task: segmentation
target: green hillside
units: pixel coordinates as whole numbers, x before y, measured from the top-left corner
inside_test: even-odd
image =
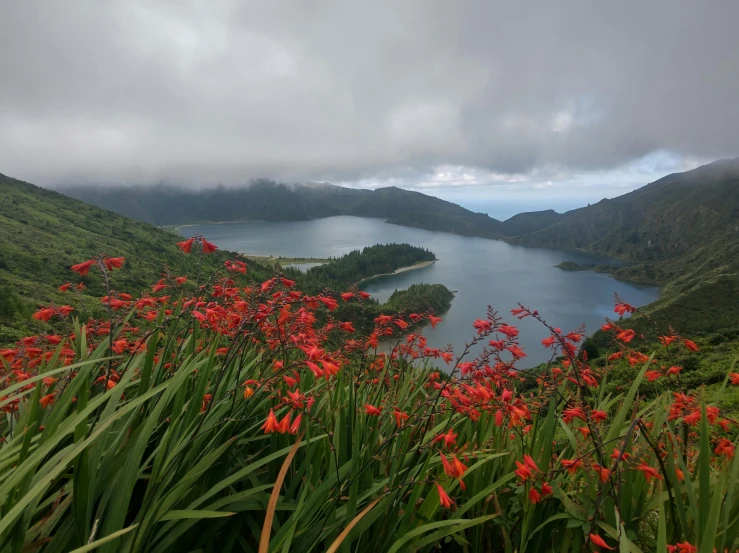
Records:
[[[341,215],[384,218],[400,224],[468,235],[499,237],[505,232],[500,222],[485,215],[474,213],[456,204],[417,192],[391,187],[368,190],[347,188],[325,183],[290,185],[259,179],[244,187],[192,190],[163,186],[153,187],[111,188],[74,187],[63,190],[67,194],[106,209],[110,209],[129,217],[156,225],[172,225],[207,221],[212,222],[242,220],[283,221],[306,220]]]
[[[511,236],[521,236],[550,227],[560,222],[566,216],[550,209],[542,211],[520,213],[506,220],[502,223],[506,235]]]
[[[0,344],[12,342],[28,333],[46,330],[47,325],[30,318],[39,305],[53,302],[59,305],[72,304],[82,309],[82,316],[102,316],[103,308],[98,298],[106,293],[102,281],[94,276],[80,277],[70,270],[70,266],[102,254],[113,257],[126,257],[125,265],[115,275],[115,288],[136,294],[148,290],[151,284],[159,280],[165,267],[174,275],[209,275],[233,257],[232,253],[218,251],[199,260],[196,256],[185,256],[174,244],[183,238],[178,234],[136,221],[28,183],[0,175],[0,268]],[[420,262],[434,260],[434,254],[424,249],[402,244],[372,246],[361,252],[353,252],[304,274],[296,270],[287,272],[308,292],[317,293],[328,287],[336,291],[347,289],[363,278]],[[442,285],[427,285],[400,293],[383,306],[371,301],[362,311],[341,313],[359,329],[369,328],[363,319],[372,318],[381,313],[432,309],[438,314],[448,310],[453,295]],[[251,277],[264,281],[273,274],[273,270],[246,259]],[[57,289],[62,283],[85,284],[85,293],[61,292]]]
[[[10,341],[19,336],[33,324],[30,315],[40,303],[56,302],[61,304],[70,303],[69,293],[63,294],[56,289],[64,282],[84,282],[90,295],[102,296],[104,291],[99,278],[80,277],[68,269],[72,265],[101,254],[126,257],[126,264],[116,274],[116,284],[121,290],[140,292],[159,279],[164,266],[169,267],[173,274],[197,274],[197,258],[182,255],[175,245],[181,236],[144,223],[140,223],[37,186],[0,175],[0,258],[0,343]],[[228,257],[225,253],[217,252],[204,260],[203,273],[221,265]],[[87,301],[91,309],[102,309],[98,301]],[[250,269],[259,272],[263,269],[251,262]],[[80,300],[84,302],[90,298],[84,294]]]
[[[605,199],[593,205],[567,212],[558,223],[528,234],[518,240],[521,244],[588,251],[639,262],[662,261],[688,253],[723,236],[739,237],[739,158],[732,160],[723,160],[682,173],[669,175],[630,193],[610,200]]]
[[[723,329],[739,327],[739,193],[739,158],[715,162],[687,172],[669,175],[628,194],[565,213],[559,223],[513,240],[523,245],[580,250],[623,259],[631,262],[625,266],[608,268],[615,277],[628,280],[662,284],[663,288],[660,299],[643,310],[643,316],[634,318],[629,324],[648,334],[656,323],[671,324],[680,332],[691,334],[717,332]]]

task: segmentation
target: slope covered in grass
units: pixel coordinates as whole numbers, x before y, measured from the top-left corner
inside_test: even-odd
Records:
[[[30,316],[40,304],[54,302],[61,305],[69,303],[72,292],[62,293],[57,288],[64,282],[84,282],[85,289],[78,299],[85,315],[100,316],[104,310],[99,300],[105,290],[100,280],[90,277],[81,277],[70,271],[70,266],[102,254],[126,258],[125,264],[116,275],[116,286],[135,294],[148,291],[151,284],[159,280],[165,269],[176,275],[191,275],[189,285],[194,286],[223,265],[233,254],[218,251],[201,259],[183,255],[174,244],[183,238],[178,234],[152,226],[21,181],[0,175],[0,268],[0,344],[13,342],[26,332],[47,328],[44,324],[31,320]],[[431,252],[405,245],[377,245],[362,254],[355,252],[322,266],[309,276],[296,271],[289,271],[291,277],[300,280],[305,289],[316,292],[327,285],[338,291],[351,286],[364,276],[371,276],[390,267],[395,268],[434,258]],[[362,318],[371,318],[381,313],[392,313],[405,307],[448,309],[452,294],[440,284],[430,288],[402,293],[392,307],[375,304],[369,311],[351,313],[359,329],[367,327]],[[267,279],[274,270],[244,259],[255,278]]]

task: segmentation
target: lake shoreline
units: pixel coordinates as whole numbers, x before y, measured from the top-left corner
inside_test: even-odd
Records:
[[[599,256],[550,248],[527,247],[499,241],[386,224],[378,218],[337,217],[294,223],[217,225],[188,229],[191,234],[200,233],[224,250],[258,253],[289,258],[332,258],[375,244],[406,243],[432,251],[437,260],[432,267],[403,270],[391,276],[379,276],[361,283],[360,288],[380,302],[385,302],[395,290],[403,290],[414,284],[439,283],[457,291],[444,321],[434,329],[427,327],[423,330],[430,347],[442,349],[450,344],[461,351],[474,332],[470,322],[484,316],[488,304],[505,313],[520,301],[543,312],[560,327],[571,329],[586,325],[589,334],[600,327],[604,319],[612,314],[614,293],[640,308],[660,298],[659,287],[626,282],[589,271],[565,273],[553,266],[567,259],[582,264],[615,263]],[[547,360],[548,351],[540,343],[546,336],[542,328],[532,322],[524,322],[521,331],[520,345],[528,355],[521,367],[534,366]],[[414,264],[398,259],[397,266]],[[379,272],[393,272],[378,266]]]
[[[430,261],[423,261],[410,266],[402,267],[397,269],[391,273],[387,273],[374,275],[370,277],[366,277],[358,282],[357,285],[373,280],[380,277],[391,276],[404,273],[410,271],[421,269],[433,265],[437,260],[432,260]]]

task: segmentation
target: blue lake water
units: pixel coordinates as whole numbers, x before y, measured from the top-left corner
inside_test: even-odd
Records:
[[[450,310],[436,329],[426,328],[424,332],[431,346],[440,347],[451,344],[458,353],[475,333],[471,323],[477,318],[484,318],[487,305],[491,305],[521,329],[520,341],[527,355],[519,367],[532,366],[549,358],[548,352],[539,342],[548,335],[546,330],[534,320],[515,321],[508,312],[519,302],[536,310],[550,323],[568,331],[584,325],[587,333],[597,331],[606,316],[613,316],[614,292],[638,307],[654,301],[659,295],[659,288],[619,281],[606,275],[587,271],[567,272],[553,266],[565,260],[586,263],[610,261],[605,258],[576,252],[515,246],[501,241],[459,236],[387,224],[382,220],[341,216],[309,221],[276,223],[255,222],[202,225],[180,228],[185,236],[200,234],[223,249],[254,255],[327,258],[340,256],[352,250],[379,243],[406,243],[427,248],[435,254],[439,261],[425,268],[375,279],[362,287],[380,301],[384,301],[397,289],[403,289],[415,283],[442,283],[456,294]]]

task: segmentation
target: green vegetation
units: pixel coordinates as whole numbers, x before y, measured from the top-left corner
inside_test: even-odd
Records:
[[[542,211],[520,213],[508,219],[503,222],[504,231],[507,236],[522,236],[553,226],[567,217],[550,209]]]
[[[577,347],[583,337],[553,329],[544,344],[560,356],[554,365],[517,373],[517,331],[491,311],[471,327],[472,343],[490,344],[490,350],[473,360],[428,347],[422,337],[407,332],[448,309],[453,295],[442,285],[421,284],[396,292],[384,306],[363,297],[355,285],[364,278],[435,258],[431,252],[404,244],[367,247],[304,273],[285,271],[298,282],[272,277],[274,272],[251,261],[246,276],[235,272],[227,294],[219,278],[229,254],[185,255],[173,246],[178,236],[2,176],[3,205],[0,214],[0,314],[8,341],[39,333],[1,351],[0,550],[13,553],[234,551],[491,552],[579,551],[605,547],[628,551],[666,551],[668,543],[701,553],[734,548],[739,544],[739,461],[735,415],[739,407],[737,305],[737,240],[730,231],[655,260],[613,269],[622,275],[661,275],[669,281],[659,302],[616,324],[637,331],[626,339],[614,331],[597,333]],[[87,292],[62,294],[56,287],[70,280],[69,265],[102,254],[127,257],[125,266],[109,275],[116,290],[153,295],[141,305],[123,300],[120,311],[107,312],[96,298],[105,290],[98,268],[84,278]],[[39,302],[72,303],[80,317],[72,319],[52,309],[52,322],[29,320]],[[163,266],[174,275],[190,275],[186,285],[153,292]],[[383,336],[403,345],[387,356],[374,353]],[[451,376],[431,369],[431,358],[451,364]],[[680,337],[694,328],[697,345]],[[660,345],[657,336],[670,336],[670,344]]]
[[[235,274],[232,294],[215,282],[200,289],[165,290],[152,305],[129,306],[87,326],[66,318],[54,322],[58,338],[33,337],[12,349],[0,350],[4,374],[0,426],[0,550],[12,553],[135,553],[313,551],[375,553],[591,551],[595,548],[666,552],[668,544],[701,553],[732,550],[739,544],[739,455],[735,455],[737,431],[720,407],[735,400],[727,389],[739,374],[727,374],[709,394],[638,393],[650,370],[679,355],[688,371],[710,370],[710,351],[696,361],[686,343],[678,341],[637,364],[630,375],[589,366],[573,354],[534,383],[521,378],[509,356],[518,350],[515,329],[491,312],[470,326],[473,343],[497,342],[492,354],[453,363],[453,353],[429,349],[421,336],[401,336],[413,318],[386,317],[366,340],[346,328],[329,301],[316,301],[283,280],[254,281],[253,274]],[[550,346],[572,352],[581,337],[551,329]],[[376,337],[381,334],[403,341],[393,356],[375,355]],[[452,362],[452,375],[441,375],[425,363],[434,357]],[[427,284],[420,290],[394,294],[391,304],[431,290]],[[108,322],[113,334],[97,331]],[[355,296],[346,305],[363,305]],[[117,270],[109,275],[117,287]]]
[[[312,294],[316,294],[331,290],[356,290],[361,281],[379,275],[389,274],[399,269],[436,260],[434,254],[426,249],[405,244],[376,245],[353,251],[318,267],[314,267],[304,272],[293,268],[282,269],[289,278],[296,280],[303,289]],[[395,291],[386,303],[381,304],[371,299],[360,304],[341,301],[336,312],[336,317],[351,322],[359,333],[364,335],[372,331],[375,318],[381,315],[403,315],[432,312],[436,317],[449,311],[454,295],[443,284],[415,284],[404,290]]]
[[[587,265],[582,265],[576,262],[570,261],[564,261],[555,266],[556,267],[566,271],[581,271],[592,270],[594,267]]]
[[[445,313],[450,309],[454,294],[441,284],[414,284],[405,290],[396,290],[390,297],[388,301],[384,306],[388,307],[398,313],[408,314],[413,313],[422,313],[429,310],[438,316]]]
[[[116,211],[131,218],[159,225],[172,225],[189,223],[249,220],[268,221],[295,221],[342,215],[391,219],[409,214],[421,214],[428,224],[432,224],[435,216],[441,221],[453,221],[462,228],[467,224],[488,236],[497,236],[500,222],[482,214],[476,214],[453,203],[419,193],[394,187],[381,188],[373,191],[346,188],[328,184],[286,185],[260,178],[244,188],[220,188],[198,191],[171,187],[105,188],[70,188],[63,191],[74,197],[101,207]],[[472,231],[463,234],[481,235]]]
[[[609,273],[623,280],[663,284],[661,297],[624,324],[654,340],[658,330],[670,325],[678,332],[693,336],[711,336],[726,330],[731,336],[739,327],[739,197],[739,159],[716,162],[685,173],[670,175],[626,195],[566,213],[563,220],[551,227],[533,233],[516,240],[525,245],[576,249],[623,258],[633,263],[618,267],[596,265],[595,270]]]
[[[177,235],[83,203],[52,191],[0,175],[0,194],[4,200],[0,204],[0,289],[6,293],[0,293],[0,344],[14,341],[27,332],[33,333],[45,328],[44,324],[29,319],[40,303],[54,302],[60,305],[68,303],[73,292],[61,293],[57,288],[65,282],[84,282],[87,292],[79,298],[87,312],[97,317],[104,311],[98,299],[105,290],[99,279],[80,278],[69,270],[70,266],[103,253],[112,256],[124,256],[128,260],[117,276],[117,285],[134,293],[141,293],[160,278],[165,267],[175,275],[191,274],[196,279],[200,268],[201,274],[209,274],[231,257],[221,251],[204,259],[201,267],[195,258],[183,256],[174,244],[181,238]],[[268,271],[250,262],[249,268],[258,278],[268,276]]]
[[[361,251],[355,250],[339,258],[323,265],[311,268],[301,275],[291,272],[297,278],[301,278],[301,283],[307,290],[319,291],[324,288],[338,290],[348,289],[373,276],[389,274],[399,269],[413,266],[422,262],[432,261],[436,259],[433,253],[425,249],[407,244],[389,244],[365,247]]]
[[[39,187],[0,175],[0,191],[4,200],[0,205],[0,344],[12,343],[27,334],[46,330],[49,325],[29,318],[40,304],[53,302],[60,306],[78,300],[80,312],[85,317],[101,317],[105,311],[98,298],[105,294],[105,289],[99,279],[78,276],[69,270],[70,266],[103,253],[108,255],[126,257],[126,263],[116,275],[117,286],[137,295],[150,290],[151,284],[161,278],[163,270],[168,270],[173,276],[193,275],[188,285],[194,287],[199,274],[201,283],[205,276],[222,267],[231,254],[219,251],[200,260],[182,254],[174,244],[182,239],[180,235],[138,222]],[[299,281],[302,288],[316,293],[327,287],[340,291],[349,288],[364,277],[435,258],[431,252],[405,245],[367,247],[363,253],[355,252],[331,262],[309,276],[297,270],[284,270],[290,277]],[[249,273],[258,279],[267,279],[274,270],[247,259]],[[72,291],[63,293],[58,290],[59,284],[84,282],[85,289],[82,295]],[[372,323],[361,323],[355,318],[355,322],[363,329]],[[441,298],[449,296],[436,288]],[[383,313],[393,312],[391,308],[384,308]],[[356,313],[355,317],[373,315]],[[430,303],[439,306],[437,298]]]

